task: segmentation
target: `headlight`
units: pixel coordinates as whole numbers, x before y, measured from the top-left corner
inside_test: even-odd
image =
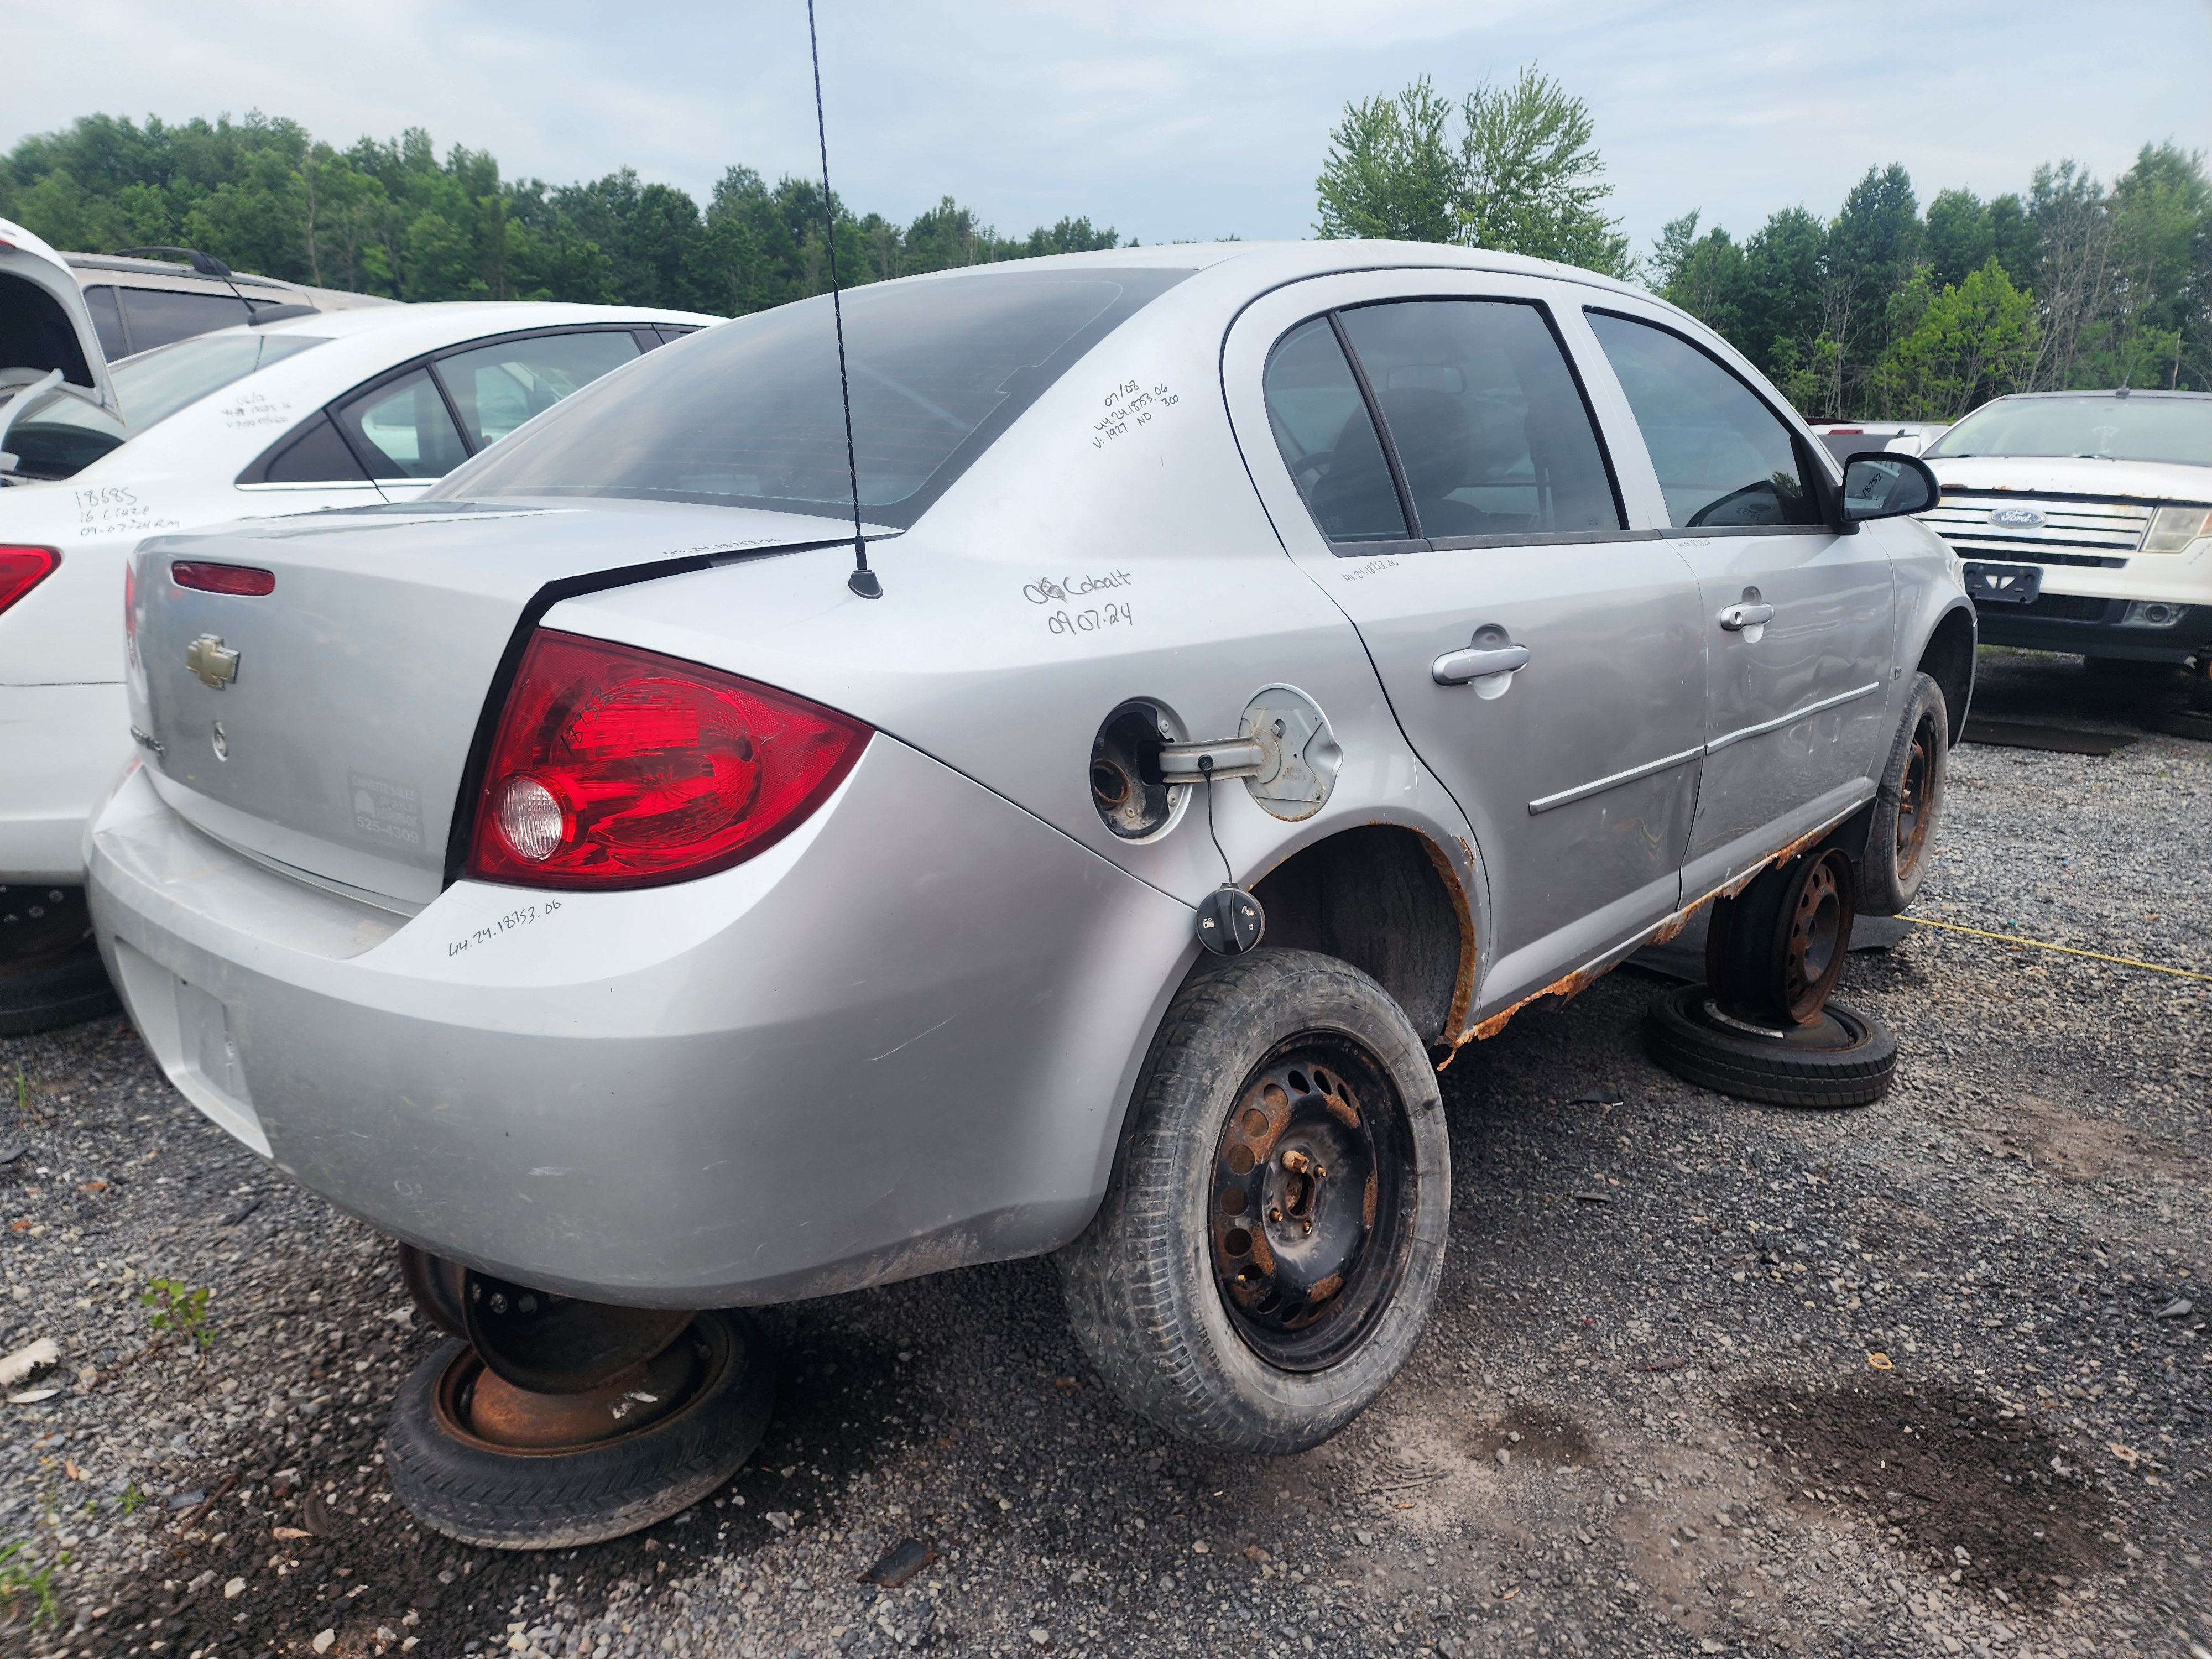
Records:
[[[2154,512],[2140,550],[2148,553],[2169,553],[2180,551],[2212,526],[2212,510],[2198,507],[2163,507]]]
[[[2187,611],[2187,606],[2165,602],[2132,602],[2128,605],[2122,619],[2122,625],[2151,628],[2170,628],[2175,626]]]

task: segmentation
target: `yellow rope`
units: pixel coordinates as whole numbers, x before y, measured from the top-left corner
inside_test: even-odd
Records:
[[[2027,938],[1909,915],[1899,919],[1918,925],[2117,963],[2135,968],[2212,982],[2212,975],[2033,939]]]

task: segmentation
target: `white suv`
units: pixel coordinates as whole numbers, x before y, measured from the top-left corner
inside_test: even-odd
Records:
[[[1965,559],[1966,586],[1977,603],[1980,641],[2120,661],[2204,665],[2212,653],[2212,393],[2123,390],[2015,395],[1994,400],[1968,416],[1923,453],[1942,486],[1940,505],[1923,516]]]

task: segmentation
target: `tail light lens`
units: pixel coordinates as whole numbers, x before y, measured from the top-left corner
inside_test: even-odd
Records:
[[[724,870],[761,851],[805,820],[848,774],[872,732],[870,727],[811,702],[717,670],[634,648],[541,629],[531,640],[501,718],[472,826],[468,874],[482,879],[556,888],[613,889],[665,884]]]
[[[264,569],[217,562],[176,561],[171,564],[171,578],[179,587],[237,596],[264,596],[272,592],[276,581],[273,573]]]
[[[34,546],[0,545],[0,613],[7,610],[54,570],[60,563],[60,555],[53,549]]]

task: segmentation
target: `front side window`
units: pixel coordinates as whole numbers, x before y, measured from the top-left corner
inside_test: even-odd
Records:
[[[1742,381],[1704,351],[1663,329],[1607,313],[1590,311],[1587,319],[1621,385],[1653,464],[1673,526],[1692,528],[1815,526],[1824,523],[1823,506],[1808,479],[1791,431]]]
[[[1363,306],[1341,313],[1343,325],[1372,390],[1412,499],[1419,536],[1435,540],[1480,537],[1618,532],[1624,525],[1591,417],[1556,339],[1537,307],[1511,301],[1423,299]]]
[[[481,448],[498,441],[587,384],[640,356],[638,343],[631,331],[588,332],[521,339],[479,348],[440,359],[435,367],[473,447]]]
[[[440,393],[426,369],[418,369],[361,395],[331,411],[335,421],[374,477],[395,480],[440,478],[466,458],[466,451]]]
[[[1262,382],[1271,428],[1301,495],[1322,530],[1332,541],[1357,542],[1405,539],[1408,532],[1398,495],[1367,406],[1328,317],[1304,322],[1279,342],[1268,359]]]
[[[558,495],[672,500],[836,516],[853,511],[832,306],[826,295],[723,323],[569,399],[550,418],[485,455],[432,493],[439,499]],[[1060,375],[1138,309],[1191,274],[1187,269],[1017,270],[1004,267],[864,287],[843,295],[844,333],[860,507],[878,523],[903,528],[912,523]]]
[[[118,291],[133,352],[142,352],[197,335],[246,322],[251,313],[246,302],[234,294],[195,292],[124,286]]]

